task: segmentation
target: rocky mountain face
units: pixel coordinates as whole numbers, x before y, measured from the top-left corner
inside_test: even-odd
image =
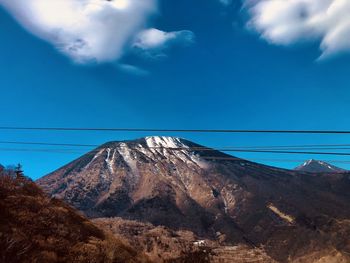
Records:
[[[314,160],[315,159],[312,159],[305,161],[303,164],[295,168],[295,170],[300,171],[315,173],[343,173],[347,171],[345,170],[340,168],[332,165],[326,162],[322,161]]]
[[[350,199],[350,175],[346,173],[338,173],[331,177],[320,174],[310,174],[276,168],[233,157],[179,138],[169,137],[148,137],[132,141],[109,142],[37,181],[40,186],[52,196],[66,201],[92,218],[108,218],[117,217],[165,227],[174,231],[189,231],[198,237],[210,240],[224,246],[243,246],[263,249],[268,256],[279,262],[314,262],[323,257],[336,257],[349,262],[350,244],[348,238],[350,231],[350,210],[348,206]]]

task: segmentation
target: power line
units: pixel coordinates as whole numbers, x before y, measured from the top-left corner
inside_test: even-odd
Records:
[[[235,151],[239,152],[243,151],[252,152],[270,152],[269,149],[273,149],[272,153],[273,152],[279,153],[283,152],[290,153],[311,153],[309,152],[294,152],[288,151],[287,152],[288,148],[295,150],[300,150],[298,149],[307,150],[325,150],[349,150],[349,147],[341,147],[344,146],[350,146],[350,144],[314,144],[310,145],[304,145],[272,146],[249,146],[227,147],[207,147],[203,146],[189,147],[175,147],[153,146],[147,148],[158,149],[183,150],[211,151],[215,150],[222,151]],[[49,146],[59,146],[82,147],[97,147],[102,146],[95,144],[86,144],[64,143],[59,143],[37,142],[13,141],[0,141],[0,144],[28,145]],[[129,146],[125,145],[118,145],[117,148],[124,148],[122,147],[130,148]],[[325,153],[328,154],[337,154],[335,153]],[[324,152],[319,153],[324,155]],[[284,151],[277,151],[281,149]],[[329,147],[333,145],[335,147]]]
[[[287,162],[300,163],[305,162],[305,159],[285,159],[267,158],[249,158],[248,160],[253,161],[259,161],[278,162]],[[221,157],[213,156],[210,156],[206,157],[202,157],[203,159],[216,160],[246,160],[248,159],[243,158],[231,157]],[[321,160],[325,162],[335,163],[339,163],[350,164],[350,160],[329,160],[325,159],[327,160]]]
[[[273,151],[267,150],[256,150],[234,149],[233,149],[224,150],[224,151],[233,152],[242,152],[261,153],[267,153],[286,154],[301,154],[320,155],[333,155],[346,156],[350,156],[350,153],[346,153],[328,152],[318,152],[300,151],[289,151],[271,150]],[[221,151],[220,148],[219,151]]]
[[[216,149],[200,147],[183,147],[175,148],[157,147],[153,147],[153,149],[157,148],[160,149],[164,149],[174,151],[181,151],[185,150],[194,151],[208,151],[233,152],[256,153],[262,153],[285,154],[295,154],[318,155],[329,155],[346,156],[350,156],[350,153],[346,152],[347,153],[339,152],[317,152],[311,151],[313,152],[307,151],[292,151],[270,150],[259,150],[237,149],[226,149],[228,148],[222,149]],[[5,148],[0,148],[0,150],[7,151],[35,151],[56,152],[54,151],[68,152],[73,151],[71,152],[77,153],[76,150],[72,149],[27,149]],[[95,152],[100,150],[102,149],[96,149],[89,152]]]
[[[312,145],[299,145],[279,146],[273,145],[275,146],[240,146],[234,147],[230,146],[222,147],[218,147],[220,151],[232,151],[237,150],[237,151],[249,149],[247,150],[267,150],[271,149],[275,151],[280,149],[286,151],[291,149],[294,150],[350,150],[350,147],[342,147],[345,146],[350,146],[350,144],[323,144],[325,145],[319,144],[314,144]],[[11,141],[0,141],[0,144],[25,145],[49,146],[80,147],[97,147],[102,146],[95,144],[85,144],[63,143],[59,143],[37,142]],[[211,147],[199,146],[197,147],[178,147],[175,149],[179,150],[183,149],[186,150],[190,149],[194,150],[211,151],[217,147]],[[148,147],[155,149],[166,149],[170,147],[156,146],[154,147]],[[122,148],[124,147],[129,148],[129,146],[118,145],[118,147]]]
[[[345,150],[350,150],[350,144],[312,144],[308,145],[284,145],[262,146],[224,146],[219,148],[224,149],[262,149],[285,149],[283,150],[292,149],[319,149],[336,150],[334,149]],[[26,145],[51,146],[55,146],[84,147],[98,147],[102,145],[95,144],[87,144],[65,143],[60,143],[38,142],[15,141],[0,141],[0,144]],[[202,146],[194,148],[201,149],[206,149],[217,148],[215,147],[207,147]],[[157,148],[165,148],[163,147],[154,147]],[[123,147],[122,145],[118,147]]]
[[[68,149],[33,149],[15,148],[0,148],[0,151],[11,152],[39,152],[56,153],[69,153],[80,154],[84,152],[80,151],[80,152]]]
[[[287,154],[306,154],[329,155],[333,155],[346,156],[350,155],[350,153],[338,152],[315,152],[305,151],[306,150],[315,150],[313,149],[322,150],[349,150],[350,148],[346,147],[338,148],[327,147],[331,145],[336,146],[350,145],[348,144],[337,144],[320,145],[314,144],[312,145],[303,145],[295,146],[291,145],[287,146],[257,146],[235,147],[220,147],[217,149],[202,146],[194,147],[162,147],[164,146],[148,147],[155,149],[161,149],[176,150],[180,151],[183,150],[206,151],[216,151],[214,150],[225,152],[237,152],[260,153]],[[33,142],[5,141],[0,141],[0,144],[32,145],[49,146],[54,146],[87,147],[97,147],[100,145],[90,144],[84,144],[62,143]],[[26,151],[36,150],[47,151],[55,151],[55,149],[22,149]],[[4,150],[21,150],[21,149],[5,148],[1,148]],[[67,149],[59,149],[56,151],[67,151]],[[121,148],[130,146],[117,145]],[[295,151],[298,150],[297,146],[304,151]],[[294,150],[290,152],[287,147]],[[76,151],[74,149],[69,151]]]
[[[305,161],[305,159],[288,159],[266,158],[241,158],[230,156],[226,157],[214,156],[202,156],[203,159],[210,160],[216,160],[237,161],[256,161],[277,162],[284,162],[297,163],[301,163]],[[11,152],[32,152],[62,154],[82,154],[82,152],[73,151],[64,149],[30,149],[0,148],[0,151]],[[350,164],[350,160],[322,160],[326,162],[335,163]],[[315,152],[311,154],[320,154]],[[173,149],[168,149],[171,150],[175,150]],[[331,153],[326,153],[329,154]]]
[[[337,149],[342,150],[348,150],[350,149],[350,145],[342,145],[338,144],[340,145],[329,146],[323,145],[307,145],[301,146],[296,145],[282,146],[276,146],[278,145],[272,146],[232,146],[228,147],[224,146],[219,148],[224,149],[226,148],[231,149],[274,149],[278,150],[279,149],[286,150],[290,149],[295,150],[300,150],[298,149],[305,150],[324,150],[322,149],[331,150],[329,149],[333,150]]]
[[[61,146],[78,147],[97,147],[100,145],[90,144],[82,144],[64,143],[56,143],[38,142],[33,142],[15,141],[0,141],[0,144],[5,144],[22,145],[32,145],[49,146]]]
[[[168,129],[146,128],[93,128],[89,128],[57,127],[21,127],[1,126],[0,130],[19,130],[28,131],[32,130],[43,131],[81,131],[116,132],[168,132],[191,133],[269,133],[292,134],[350,134],[350,131],[346,130],[271,130],[249,129]]]

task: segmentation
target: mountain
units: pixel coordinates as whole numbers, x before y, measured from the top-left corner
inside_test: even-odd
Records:
[[[312,159],[305,161],[303,164],[295,168],[295,170],[300,171],[315,173],[343,173],[347,171],[345,170],[340,168],[332,165],[323,161],[313,160],[315,159]]]
[[[144,263],[149,262],[144,255],[129,246],[123,241],[104,231],[97,227],[93,223],[66,204],[59,200],[50,198],[45,195],[42,190],[31,181],[25,178],[16,178],[2,171],[0,175],[0,262],[22,263],[41,262],[73,262],[78,263],[93,262],[100,263],[104,262],[115,263]]]
[[[155,226],[164,226],[174,231],[184,230],[204,239],[212,240],[223,246],[244,246],[254,248],[263,248],[267,255],[279,262],[286,262],[290,260],[300,260],[294,262],[313,262],[321,258],[339,258],[349,262],[350,244],[348,237],[350,230],[350,177],[348,173],[339,173],[331,177],[320,174],[310,174],[267,166],[234,157],[180,138],[154,136],[131,141],[110,142],[103,145],[37,181],[42,188],[53,197],[61,199],[74,206],[91,218],[112,218],[117,217],[151,224]]]

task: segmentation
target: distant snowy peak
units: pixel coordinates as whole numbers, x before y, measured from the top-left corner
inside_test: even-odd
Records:
[[[303,164],[295,168],[295,170],[308,172],[317,173],[335,173],[346,172],[346,170],[340,168],[332,165],[323,161],[316,160],[312,159],[305,161]]]

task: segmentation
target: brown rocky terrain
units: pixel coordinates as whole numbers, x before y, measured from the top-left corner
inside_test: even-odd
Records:
[[[2,170],[0,176],[0,262],[9,263],[44,263],[67,262],[84,263],[88,262],[95,263],[102,262],[119,263],[144,263],[148,262],[147,257],[134,249],[125,242],[101,230],[90,221],[60,200],[48,198],[34,183],[24,177],[16,178]]]
[[[137,249],[144,252],[153,262],[173,262],[181,258],[186,258],[189,263],[190,258],[196,256],[196,262],[209,262],[205,259],[210,255],[202,249],[204,246],[195,245],[198,239],[191,231],[175,231],[163,226],[155,226],[149,223],[144,223],[136,221],[121,219],[123,218],[99,218],[92,220],[96,225],[121,237],[126,240]],[[212,241],[206,240],[204,245],[214,245]]]
[[[182,139],[170,137],[148,137],[139,140],[107,143],[36,182],[53,197],[61,199],[74,206],[91,218],[109,218],[120,217],[127,220],[133,220],[158,226],[163,226],[172,231],[188,231],[200,239],[211,240],[222,246],[216,250],[225,258],[234,257],[231,247],[249,247],[253,255],[254,250],[259,249],[278,262],[321,262],[327,257],[338,258],[339,262],[349,262],[350,244],[348,237],[350,226],[350,210],[348,205],[350,200],[350,173],[319,174],[287,170],[268,166],[233,157],[218,151],[204,147]]]
[[[169,263],[184,262],[188,263],[227,262],[234,262],[238,263],[245,262],[268,262],[272,263],[276,262],[271,258],[261,249],[241,245],[237,246],[221,246],[219,241],[215,241],[206,239],[201,239],[189,231],[175,231],[163,226],[155,226],[149,223],[143,223],[136,221],[127,220],[120,218],[99,218],[92,221],[102,228],[113,233],[118,237],[128,240],[136,248],[148,256],[153,262],[162,263]]]

